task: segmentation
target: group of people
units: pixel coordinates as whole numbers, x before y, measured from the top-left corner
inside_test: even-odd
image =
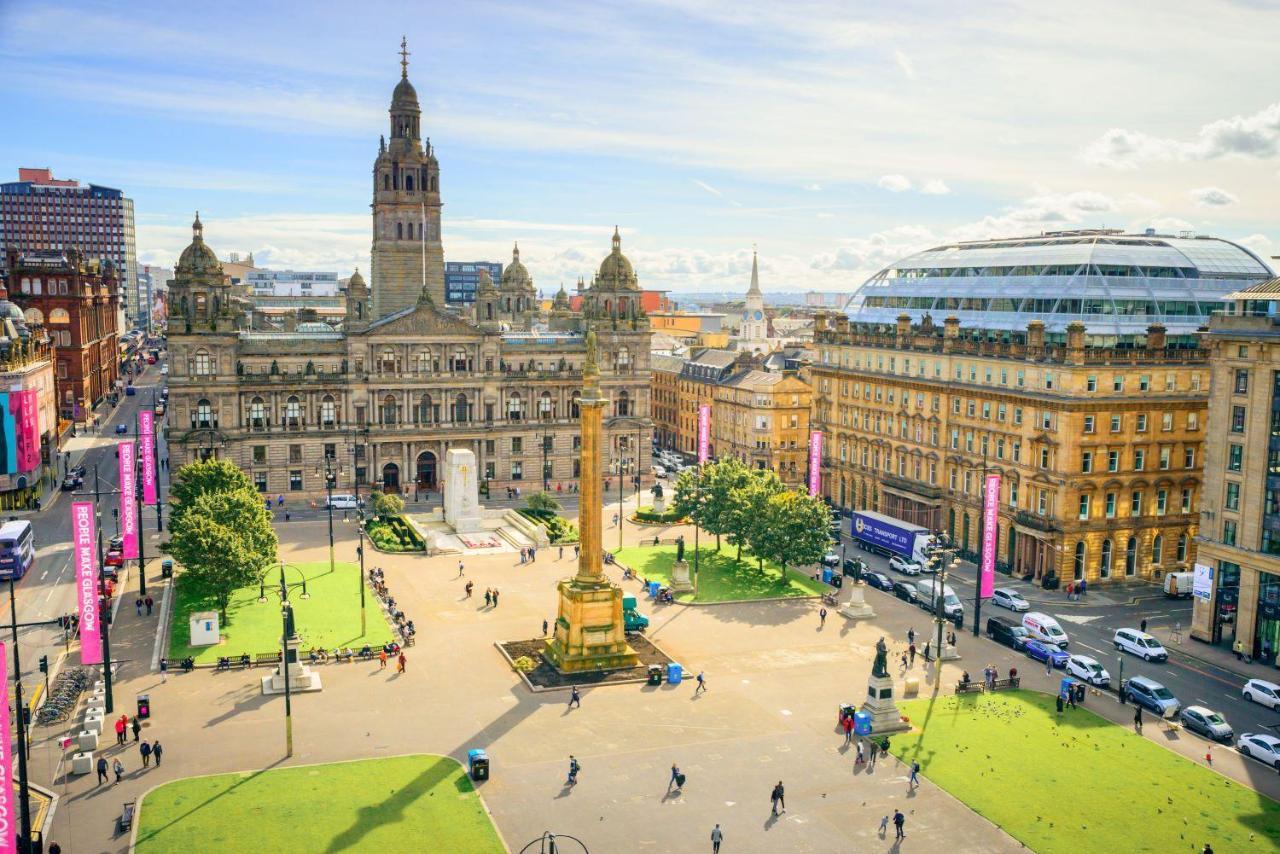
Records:
[[[520,565],[536,562],[537,547],[533,546],[528,547],[522,547],[520,550]]]
[[[412,640],[416,634],[416,628],[413,621],[397,605],[396,599],[390,595],[389,590],[386,584],[384,571],[379,567],[373,567],[368,570],[368,578],[376,596],[384,602],[388,613],[392,619],[398,633],[407,645],[412,645]],[[462,564],[459,563],[459,575],[462,575]]]
[[[1087,590],[1087,581],[1083,579],[1079,581],[1066,583],[1065,591],[1069,601],[1079,601]]]
[[[134,742],[138,743],[143,767],[149,767],[153,757],[158,768],[161,764],[164,750],[159,738],[152,741],[140,740],[142,725],[137,717],[130,719],[127,714],[122,714],[114,723],[118,746],[127,746],[128,734],[132,732]],[[96,763],[97,785],[108,781],[108,770],[114,772],[116,784],[120,783],[126,770],[119,755],[109,764],[106,756],[100,754]]]

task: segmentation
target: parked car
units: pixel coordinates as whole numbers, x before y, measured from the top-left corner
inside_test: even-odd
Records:
[[[899,555],[892,555],[889,560],[889,567],[893,570],[910,576],[919,575],[921,571],[921,564]]]
[[[122,423],[115,426],[115,433],[118,435],[126,435],[129,429],[127,424]]]
[[[1117,650],[1129,653],[1140,657],[1147,661],[1164,661],[1168,659],[1168,654],[1164,647],[1152,636],[1136,629],[1122,628],[1115,632],[1114,643]]]
[[[652,466],[652,473],[655,478],[665,478],[667,474],[666,470],[661,466],[656,464]]]
[[[164,417],[166,410],[166,404],[164,400],[159,401],[154,409],[156,417]]]
[[[904,601],[911,602],[915,601],[915,587],[907,582],[897,581],[892,583],[892,590],[895,596]]]
[[[118,535],[110,538],[107,546],[108,550],[112,550],[121,551],[123,548],[123,537]]]
[[[1128,680],[1124,684],[1124,693],[1131,702],[1142,706],[1160,716],[1173,715],[1179,711],[1181,704],[1167,688],[1151,679],[1139,675]]]
[[[334,509],[341,510],[353,510],[358,509],[359,503],[354,495],[346,494],[339,494],[326,499],[326,508],[330,506]]]
[[[991,602],[994,605],[1006,608],[1016,612],[1030,611],[1030,604],[1019,592],[1012,588],[998,588],[993,591]]]
[[[165,364],[160,367],[160,374],[163,376],[167,376],[169,372],[169,368],[168,364]]]
[[[1038,612],[1025,613],[1022,619],[1022,626],[1028,630],[1031,637],[1057,646],[1064,649],[1068,646],[1069,638],[1054,618],[1046,614]]]
[[[840,556],[833,551],[828,551],[820,560],[820,565],[833,568],[840,565]]]
[[[1280,709],[1280,686],[1275,683],[1259,679],[1251,679],[1243,686],[1242,695],[1246,701],[1258,703],[1274,710]]]
[[[1031,658],[1037,661],[1050,661],[1055,668],[1065,668],[1069,658],[1068,654],[1064,652],[1056,646],[1039,640],[1031,639],[1024,644],[1024,652]]]
[[[843,574],[851,576],[856,574],[860,571],[865,569],[862,563],[856,558],[847,558],[843,561],[842,570]]]
[[[1010,623],[998,617],[990,617],[987,622],[986,631],[989,638],[996,642],[1010,647],[1017,651],[1023,650],[1030,637],[1026,629],[1021,626]]]
[[[71,491],[79,488],[83,483],[82,478],[71,475],[64,477],[61,483],[61,489],[64,491]]]
[[[1109,686],[1109,672],[1091,657],[1082,655],[1071,655],[1068,660],[1065,669],[1068,674],[1096,687],[1105,688]]]
[[[104,566],[115,567],[122,566],[124,561],[122,550],[112,549],[106,553],[104,560]]]
[[[1233,732],[1231,727],[1221,715],[1203,706],[1193,705],[1182,710],[1179,715],[1179,719],[1183,726],[1190,730],[1213,740],[1229,743],[1233,740]]]
[[[882,573],[876,572],[868,572],[863,574],[862,578],[868,585],[880,590],[887,592],[894,592],[894,582],[887,576]]]
[[[135,396],[137,392],[137,388],[132,385],[128,385],[125,390],[125,396]]]
[[[1237,750],[1243,754],[1264,763],[1280,772],[1280,738],[1266,734],[1244,733],[1237,743]]]

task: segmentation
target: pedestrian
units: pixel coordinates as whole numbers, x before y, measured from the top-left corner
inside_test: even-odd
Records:
[[[785,790],[782,782],[780,779],[775,788],[776,800],[774,814],[778,814],[777,808],[781,806],[781,812],[786,813],[785,802]]]
[[[136,615],[140,617],[142,616],[142,610],[144,603],[143,599],[140,597],[138,597],[135,602]]]
[[[908,668],[915,666],[914,665],[914,659],[917,653],[916,648],[913,641],[908,648],[908,657],[909,655]]]
[[[491,590],[487,588],[485,592],[485,599],[486,607],[490,606],[492,601],[492,595]]]
[[[848,715],[843,719],[842,726],[845,737],[844,744],[847,745],[852,742],[853,728],[853,719],[852,715]]]
[[[163,749],[161,744],[158,739],[153,742],[152,749],[152,754],[155,760],[156,767],[160,767],[162,757]]]
[[[580,709],[581,703],[580,694],[577,687],[574,685],[571,689],[571,696],[567,708],[572,708],[576,706]]]
[[[955,647],[957,642],[957,637],[954,631],[948,631],[947,644],[952,647]]]
[[[138,742],[141,728],[141,724],[136,716],[132,720],[131,726],[134,742]]]
[[[560,544],[559,549],[558,560],[563,560],[564,556],[564,546]]]
[[[545,618],[542,622],[542,636],[545,637],[548,635],[548,630],[549,626],[548,622]]]
[[[778,815],[778,803],[779,795],[777,785],[771,791],[771,813],[774,817]]]
[[[915,636],[915,632],[913,627],[910,627],[907,634],[908,644],[914,644]]]
[[[579,560],[580,556],[580,546],[575,544],[574,549],[574,557],[575,561]]]
[[[387,664],[388,658],[387,652],[384,647],[379,654],[380,670],[385,670]]]
[[[893,818],[893,822],[895,827],[895,839],[901,839],[905,838],[904,828],[905,820],[904,814],[899,810],[895,809]]]
[[[719,824],[716,824],[710,836],[713,846],[713,854],[718,854],[723,837],[723,835]]]
[[[495,587],[492,592],[492,599],[493,607],[496,608],[498,604],[498,600],[499,592]]]
[[[146,741],[142,741],[139,748],[143,767],[149,767],[152,749],[150,743]]]
[[[146,609],[146,615],[151,617],[152,613],[154,604],[154,600],[151,596],[147,596],[144,600],[144,602]]]
[[[464,563],[461,559],[458,564],[458,577],[462,577],[464,574]]]
[[[521,547],[520,550],[519,564],[523,566],[526,562],[526,551],[525,547]]]
[[[577,776],[580,769],[580,765],[574,755],[570,755],[569,771],[566,781],[566,785],[571,786],[576,785],[577,781]]]
[[[159,668],[163,685],[167,681],[167,677],[168,663],[167,658],[161,658],[159,664]]]
[[[291,513],[289,510],[285,510],[285,522],[289,522],[291,518]]]
[[[887,829],[890,819],[890,815],[886,814],[882,817],[878,832],[883,837],[887,833]]]
[[[681,775],[678,767],[674,762],[671,768],[671,775],[668,787],[668,793],[677,785],[678,779]]]
[[[1045,660],[1046,674],[1048,676],[1052,676],[1052,671],[1053,667],[1052,662],[1052,656],[1047,652],[1046,654],[1047,656]]]
[[[530,562],[536,562],[536,557],[537,549],[535,545],[529,549],[530,555]]]
[[[465,586],[465,594],[466,598],[470,598],[472,594],[474,585],[472,581],[468,580],[467,584]]]
[[[1234,653],[1237,660],[1242,660],[1243,652],[1243,644],[1241,640],[1237,639],[1233,646]]]
[[[619,520],[619,515],[615,512],[612,517],[612,526],[617,528]]]
[[[1064,702],[1063,697],[1061,693],[1059,693],[1056,698],[1056,710],[1059,715],[1063,714],[1064,706]]]
[[[407,659],[404,653],[402,651],[398,657],[397,673],[405,673],[406,669]]]
[[[1205,843],[1204,848],[1203,846],[1202,854],[1213,854],[1213,850],[1209,843]]]
[[[1141,734],[1143,725],[1142,706],[1135,703],[1134,726],[1136,733]]]
[[[913,760],[913,761],[910,767],[911,771],[909,779],[909,785],[912,789],[919,786],[918,773],[920,769],[918,761]]]
[[[48,848],[48,854],[62,854],[62,850],[59,844],[53,841]]]
[[[1145,618],[1140,621],[1140,631],[1145,633],[1147,629],[1147,619]]]
[[[125,769],[118,756],[113,762],[112,769],[115,775],[115,783],[118,784],[122,779]]]
[[[900,667],[901,671],[905,672],[908,667],[907,654],[903,653],[900,658]]]
[[[879,752],[879,746],[876,740],[873,738],[870,743],[870,767],[874,769]]]
[[[864,760],[864,742],[860,738],[856,745],[856,764],[863,764]]]
[[[827,616],[827,611],[825,607],[820,609],[819,617],[820,615],[820,628],[823,628],[825,625],[825,620]]]
[[[124,744],[126,739],[127,721],[127,716],[122,715],[114,724],[117,740],[117,744]]]
[[[96,763],[97,777],[97,786],[108,780],[108,770],[109,766],[107,760],[104,756],[100,756]]]
[[[926,662],[930,660],[931,642],[927,641],[923,651],[924,659]]]
[[[697,685],[695,689],[695,695],[701,692],[706,692],[706,682],[704,674],[701,670],[697,675],[696,680]]]

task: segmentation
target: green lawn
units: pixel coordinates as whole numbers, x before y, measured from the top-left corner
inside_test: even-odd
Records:
[[[765,561],[763,572],[758,568],[756,560],[744,549],[742,563],[735,562],[736,547],[725,546],[717,553],[713,544],[698,549],[698,568],[697,595],[685,594],[677,597],[680,601],[704,603],[786,597],[819,596],[827,587],[809,577],[789,570],[784,577],[776,565]],[[655,547],[629,547],[615,552],[616,559],[647,579],[669,583],[676,552],[676,546],[664,545]],[[691,574],[694,564],[694,551],[691,546],[686,548],[685,559],[690,564]]]
[[[467,775],[456,761],[442,757],[418,755],[184,779],[162,785],[146,794],[138,814],[137,852],[214,851],[269,851],[273,854],[354,851],[408,851],[423,845],[432,850],[499,854],[505,850]]]
[[[905,761],[918,760],[925,776],[1036,852],[1079,852],[1105,849],[1120,852],[1198,852],[1209,842],[1215,851],[1274,851],[1280,844],[1280,804],[1085,710],[1069,710],[1058,717],[1053,697],[1028,691],[995,694],[950,696],[901,702],[900,709],[920,731],[892,737],[891,752]],[[1149,715],[1147,727],[1158,726]]]
[[[392,633],[371,590],[365,590],[368,635],[360,636],[359,565],[339,562],[330,574],[328,561],[287,565],[286,578],[290,584],[300,581],[300,574],[291,567],[296,566],[306,575],[309,599],[302,599],[300,589],[291,590],[290,597],[303,652],[316,645],[330,649],[350,646],[357,651],[365,643],[378,647],[392,639]],[[224,643],[208,647],[190,647],[189,615],[193,612],[217,610],[214,602],[183,589],[180,572],[176,579],[177,596],[171,628],[169,658],[175,663],[190,654],[198,663],[216,663],[218,656],[265,653],[279,648],[282,628],[278,571],[267,574],[267,601],[259,603],[259,587],[244,588],[234,594],[228,608],[228,622],[220,628]]]

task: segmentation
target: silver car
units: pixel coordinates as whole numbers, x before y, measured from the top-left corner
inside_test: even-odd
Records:
[[[1012,588],[999,588],[994,590],[991,600],[992,604],[1017,612],[1030,611],[1030,603],[1016,590]]]
[[[1221,715],[1203,706],[1193,705],[1185,708],[1180,712],[1179,719],[1183,726],[1188,729],[1213,740],[1229,743],[1234,735],[1231,727]]]

